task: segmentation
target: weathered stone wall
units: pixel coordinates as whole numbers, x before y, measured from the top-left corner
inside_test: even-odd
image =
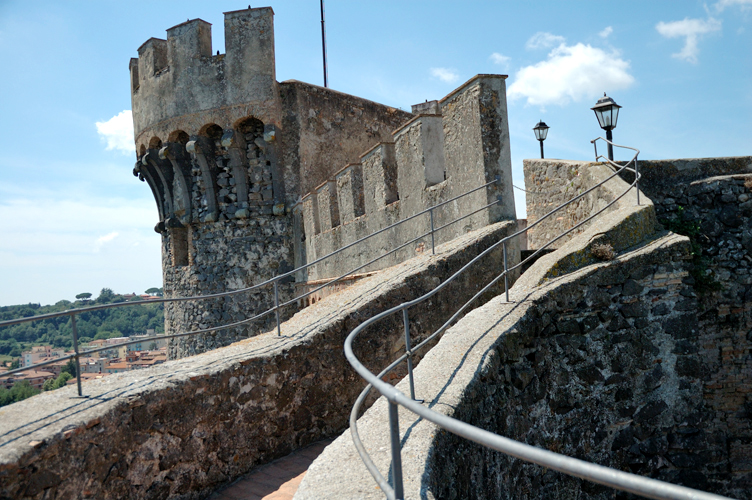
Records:
[[[278,84],[282,109],[281,119],[284,131],[284,152],[283,163],[285,182],[294,196],[287,201],[293,204],[302,196],[312,191],[321,184],[334,178],[334,174],[347,164],[357,162],[359,155],[379,142],[391,140],[391,132],[411,118],[411,113],[334,90],[294,80],[289,80]]]
[[[736,498],[752,498],[752,465],[749,460],[750,417],[738,400],[746,396],[750,378],[707,391],[722,358],[717,347],[736,342],[739,332],[726,338],[709,338],[698,326],[697,302],[688,274],[690,251],[688,243],[673,254],[659,250],[628,263],[619,263],[589,275],[587,281],[569,284],[542,297],[489,355],[493,357],[480,379],[469,387],[453,416],[507,437],[603,465]],[[433,452],[431,488],[438,498],[570,498],[581,494],[589,498],[613,498],[613,491],[504,456],[445,433],[439,433]],[[738,422],[721,419],[709,399],[722,408],[734,407]]]
[[[525,159],[523,163],[525,181],[528,228],[528,249],[538,249],[557,236],[593,215],[615,199],[615,193],[606,186],[597,188],[552,216],[539,223],[536,227],[531,226],[557,207],[581,194],[594,185],[594,170],[610,175],[612,172],[605,166],[590,162],[563,160],[551,160]],[[586,230],[591,223],[586,223],[554,243],[552,248],[557,248]],[[607,176],[600,175],[599,181]]]
[[[701,359],[692,365],[692,369],[702,374],[704,397],[703,418],[714,426],[725,426],[738,438],[728,443],[733,458],[732,470],[752,469],[749,458],[752,454],[752,349],[752,201],[752,157],[698,159],[640,162],[642,190],[654,200],[659,220],[668,227],[691,234],[693,250],[690,272],[697,294],[697,328],[700,333],[698,348]]]
[[[432,102],[430,114],[419,114],[392,133],[392,142],[380,143],[361,155],[359,162],[346,165],[328,182],[324,182],[303,197],[302,216],[306,239],[306,256],[311,261],[437,204],[493,181],[497,183],[434,210],[434,227],[438,228],[462,216],[476,213],[435,233],[435,244],[446,242],[470,230],[501,220],[516,219],[513,200],[504,77],[497,75],[478,75],[441,100]],[[310,280],[339,276],[370,262],[381,254],[430,231],[430,216],[426,214],[376,236],[366,245],[347,250],[309,271]],[[422,252],[430,251],[431,237],[427,236],[403,249],[363,268],[360,272],[369,272],[391,266]]]
[[[211,25],[197,18],[169,29],[167,40],[151,39],[139,48],[139,58],[131,61],[131,87],[138,162],[133,173],[149,184],[157,203],[160,221],[154,229],[162,235],[164,288],[166,297],[182,297],[220,293],[253,286],[306,262],[302,231],[296,229],[292,207],[301,196],[301,179],[312,182],[319,176],[325,179],[344,161],[355,161],[358,154],[408,119],[411,114],[356,97],[294,81],[278,84],[275,80],[273,13],[270,7],[224,13],[226,54],[213,56],[211,46]],[[273,306],[273,288],[267,287],[235,296],[166,304],[166,333],[180,333],[240,321]],[[259,321],[205,335],[171,341],[169,355],[174,358],[202,352],[270,329],[272,315]],[[279,287],[282,303],[295,297],[292,277]],[[293,305],[281,312],[285,318],[296,312]],[[296,279],[306,281],[304,272]]]
[[[3,408],[0,423],[0,498],[28,499],[113,498],[154,499],[158,498],[203,499],[215,488],[262,464],[321,438],[337,434],[346,427],[352,403],[364,386],[344,358],[342,347],[346,335],[361,322],[379,312],[430,290],[474,256],[515,229],[515,222],[504,222],[482,229],[439,248],[436,257],[423,256],[384,271],[301,312],[283,325],[282,336],[266,333],[220,349],[138,371],[117,374],[84,384],[87,399],[74,399],[75,387],[49,392]],[[411,315],[411,328],[416,342],[442,324],[444,308],[477,292],[474,274],[446,289]],[[355,350],[362,356],[368,351],[368,365],[374,368],[405,349],[401,318],[367,332]],[[479,273],[486,274],[498,269],[501,256],[496,251],[479,263]]]
[[[749,225],[746,203],[747,175],[694,181],[685,188],[686,198],[676,197],[701,215],[707,227],[720,227],[726,244],[716,243],[707,250],[722,257],[708,265],[715,277],[726,277],[723,290],[702,294],[696,274],[695,247],[686,237],[667,232],[652,236],[656,210],[666,210],[643,195],[639,208],[633,193],[615,210],[602,215],[583,232],[534,264],[510,290],[511,305],[500,297],[467,315],[428,353],[415,373],[417,391],[432,409],[511,438],[604,465],[738,498],[752,498],[752,471],[749,444],[752,439],[752,365],[747,266],[738,262],[751,260],[743,236]],[[400,417],[406,498],[614,498],[613,491],[515,460],[453,436],[403,410]],[[342,464],[360,460],[348,435],[336,440],[310,468],[295,498],[379,498],[367,470],[360,463],[343,470]],[[359,433],[380,471],[388,472],[390,460],[385,401],[379,400],[359,421]],[[590,254],[593,242],[613,242],[617,255],[614,261],[599,261]],[[627,184],[615,178],[612,193],[621,193]],[[712,295],[721,296],[728,302],[713,306]],[[728,166],[729,160],[706,160]],[[405,380],[398,387],[407,392]]]
[[[225,129],[247,116],[255,116],[264,122],[279,126],[279,105],[275,65],[273,11],[270,6],[224,13],[225,54],[214,54],[211,41],[211,24],[199,19],[190,20],[167,30],[167,39],[150,38],[138,49],[139,57],[130,60],[132,106],[137,149],[148,147],[151,137],[156,136],[166,141],[166,136],[176,130],[197,129],[208,123],[216,123]]]

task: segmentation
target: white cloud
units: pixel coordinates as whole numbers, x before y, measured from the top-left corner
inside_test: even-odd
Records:
[[[565,38],[564,37],[545,32],[538,32],[529,39],[526,44],[526,49],[536,49],[549,48],[565,42]]]
[[[563,105],[571,101],[578,101],[599,96],[602,92],[628,88],[635,80],[629,73],[629,63],[621,58],[617,50],[609,52],[580,43],[569,47],[563,43],[548,54],[548,59],[534,65],[523,67],[516,73],[514,81],[509,88],[508,97],[512,100],[525,97],[528,104],[543,106],[549,104]]]
[[[495,52],[491,54],[490,58],[493,63],[501,65],[505,65],[508,64],[511,59],[509,56],[505,56],[497,52]]]
[[[118,232],[114,231],[98,238],[96,241],[96,250],[97,252],[100,247],[106,243],[110,242],[116,238],[119,234]]]
[[[706,20],[685,18],[684,20],[665,23],[660,21],[656,26],[656,30],[664,37],[668,38],[685,37],[685,45],[679,53],[672,54],[673,57],[693,63],[697,63],[698,45],[698,40],[699,36],[705,34],[721,30],[721,22],[713,18],[709,18]]]
[[[107,121],[101,122],[96,122],[96,128],[101,138],[105,140],[106,144],[106,150],[115,150],[129,154],[134,153],[135,149],[134,142],[134,134],[132,116],[131,110],[124,110]]]
[[[614,29],[610,26],[608,26],[600,32],[599,31],[599,36],[603,38],[607,38],[612,34],[613,30]]]
[[[725,8],[735,6],[739,6],[743,8],[752,8],[752,0],[719,0],[714,6],[718,12],[722,12]]]
[[[459,78],[459,76],[454,69],[437,67],[438,68],[431,68],[430,71],[432,76],[444,82],[448,83],[452,83],[456,82]]]

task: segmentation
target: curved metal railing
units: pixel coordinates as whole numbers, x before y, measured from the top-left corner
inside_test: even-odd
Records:
[[[16,373],[32,370],[71,359],[75,360],[78,392],[79,397],[83,397],[81,382],[80,358],[96,353],[157,339],[172,339],[193,336],[241,326],[263,318],[274,313],[275,317],[277,333],[281,334],[280,310],[343,280],[347,277],[416,242],[430,236],[432,253],[435,253],[435,233],[449,226],[500,203],[496,201],[471,211],[435,228],[434,211],[448,204],[499,182],[501,178],[497,177],[493,180],[392,224],[342,247],[309,263],[252,286],[240,289],[219,293],[196,296],[154,299],[149,300],[148,304],[196,301],[231,296],[273,286],[274,307],[239,321],[219,326],[122,342],[79,352],[79,343],[75,315],[107,309],[143,305],[143,302],[126,302],[88,306],[64,311],[8,320],[0,322],[0,328],[23,323],[67,316],[70,317],[74,352],[51,360],[3,372],[1,377],[8,377]],[[288,301],[280,302],[279,295],[279,285],[281,281],[342,252],[365,242],[369,239],[421,216],[428,216],[431,229],[353,269],[316,287]]]
[[[355,446],[367,468],[389,500],[400,500],[404,498],[398,415],[398,405],[452,433],[508,455],[577,477],[648,498],[680,500],[716,500],[724,497],[608,468],[532,446],[501,436],[423,407],[415,398],[412,364],[414,353],[423,348],[449,328],[471,304],[504,277],[506,288],[506,299],[509,303],[508,275],[529,261],[552,244],[602,213],[624,196],[634,187],[637,191],[637,204],[639,205],[639,174],[637,160],[640,150],[614,144],[600,137],[593,141],[596,161],[603,160],[616,170],[612,175],[554,209],[526,228],[500,240],[471,260],[437,287],[422,296],[394,307],[367,320],[352,331],[345,340],[345,354],[352,367],[369,383],[354,403],[350,418],[350,429]],[[499,246],[503,249],[504,271],[495,277],[454,313],[439,329],[411,349],[408,308],[431,298]],[[511,267],[507,266],[506,249],[507,243],[625,171],[634,173],[634,180],[625,191],[600,210],[554,238],[524,260]],[[353,354],[353,341],[368,327],[391,315],[402,313],[405,336],[405,353],[377,374],[370,372]],[[388,400],[391,449],[392,484],[383,476],[369,456],[358,434],[357,417],[367,396],[374,388]],[[631,161],[621,165],[598,154],[597,140],[602,140],[610,145],[635,151]],[[381,379],[406,360],[410,397]]]

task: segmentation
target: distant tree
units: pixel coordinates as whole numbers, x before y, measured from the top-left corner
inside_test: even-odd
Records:
[[[163,289],[161,288],[153,287],[148,289],[144,292],[147,294],[158,296],[162,296],[163,294]]]
[[[43,382],[42,390],[46,392],[54,389],[56,380],[52,378],[45,380],[44,384]]]
[[[41,391],[31,386],[28,380],[23,380],[23,381],[15,383],[13,387],[9,390],[5,389],[4,387],[0,387],[0,406],[3,406],[17,402],[40,393]]]
[[[103,288],[100,293],[96,300],[97,303],[107,303],[112,302],[116,297],[116,295],[111,288]]]
[[[76,295],[75,298],[83,301],[87,301],[91,298],[92,294],[87,292],[83,293],[81,293]]]
[[[157,348],[157,346],[155,342],[152,342],[149,347],[149,350],[156,350]]]
[[[69,374],[71,378],[76,376],[76,367],[74,359],[70,359],[66,365],[61,369],[61,376],[64,372],[65,373]]]
[[[65,386],[67,382],[73,378],[71,374],[65,371],[61,371],[60,375],[55,379],[49,379],[44,382],[43,387],[43,391],[48,391],[57,389]]]
[[[15,358],[11,361],[10,370],[20,368],[20,358]]]

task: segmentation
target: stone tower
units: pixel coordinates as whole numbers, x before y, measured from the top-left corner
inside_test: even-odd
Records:
[[[130,61],[132,105],[137,159],[133,174],[149,184],[157,204],[159,219],[155,229],[161,236],[165,297],[179,297],[212,294],[250,287],[289,270],[305,260],[302,230],[294,231],[293,207],[303,194],[331,176],[340,166],[357,160],[358,155],[376,142],[387,140],[392,130],[410,118],[411,114],[348,95],[296,81],[277,83],[275,72],[273,9],[266,7],[224,13],[225,54],[213,53],[210,24],[198,18],[167,29],[167,39],[150,38],[138,50],[138,57]],[[243,320],[274,305],[271,287],[218,298],[165,304],[166,332],[179,333]],[[211,349],[271,328],[271,317],[214,333],[189,337],[170,343],[170,357],[175,358]],[[280,287],[280,297],[283,302],[295,297],[292,277]],[[282,315],[295,312],[289,306]]]

